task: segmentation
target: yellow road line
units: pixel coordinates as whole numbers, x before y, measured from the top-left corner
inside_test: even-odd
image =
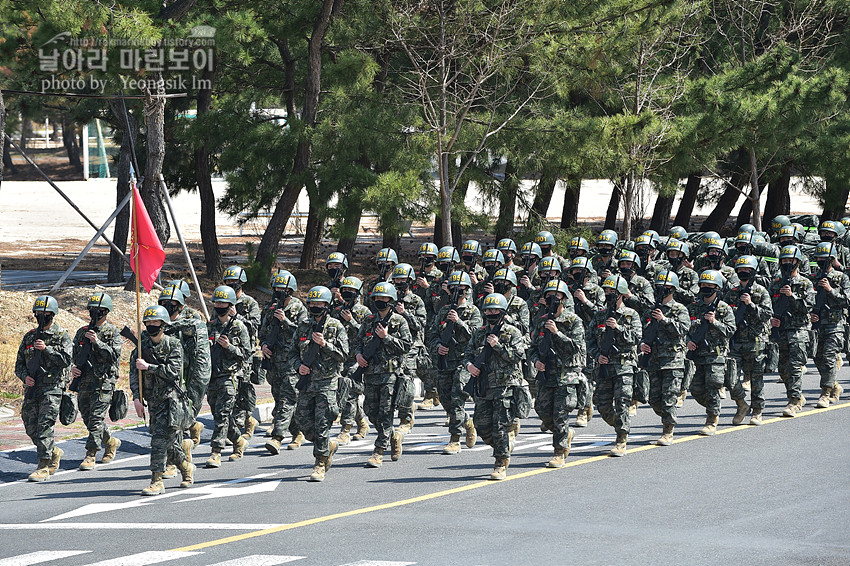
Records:
[[[493,486],[538,475],[609,459],[607,454],[570,461],[562,468],[540,468],[508,476],[505,480],[495,482],[491,481],[481,481],[463,486],[435,492],[415,497],[323,516],[287,524],[174,549],[171,551],[189,552],[263,536],[344,518],[413,504],[481,488],[489,486]],[[815,409],[799,413],[795,418],[824,413],[833,410],[850,407],[850,401],[822,409]],[[747,425],[740,425],[718,430],[716,434],[723,434],[742,430],[760,428]],[[628,449],[629,454],[660,448],[652,443]],[[710,438],[699,435],[692,435],[674,439],[673,444],[686,442],[701,438]],[[794,418],[777,417],[764,420],[763,425],[784,421],[793,421]]]

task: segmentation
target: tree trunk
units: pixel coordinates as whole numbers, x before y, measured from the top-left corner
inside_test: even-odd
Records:
[[[21,120],[21,136],[19,145],[24,151],[27,147],[26,142],[31,136],[32,130],[32,125],[31,120],[22,115],[24,110],[26,106],[22,105],[21,110],[22,117]]]
[[[399,250],[401,240],[400,227],[400,218],[397,210],[384,218],[384,219],[388,224],[388,229],[382,231],[382,247],[387,248],[392,248],[398,252]]]
[[[611,198],[610,198],[606,214],[606,218],[604,226],[604,229],[616,230],[616,223],[618,215],[620,201],[622,190],[622,180],[614,182]]]
[[[820,217],[820,221],[829,220],[837,220],[844,216],[847,200],[850,195],[850,187],[847,183],[834,178],[830,176],[826,176],[825,180],[826,184],[826,190],[823,197],[824,206],[823,211]]]
[[[433,233],[433,241],[438,249],[444,246],[442,218],[440,214],[435,214]]]
[[[274,211],[266,230],[257,249],[257,259],[264,263],[270,259],[274,262],[280,241],[293,208],[303,187],[303,174],[309,169],[312,147],[310,139],[306,134],[298,142],[292,172]],[[321,9],[314,24],[308,44],[305,87],[305,102],[301,118],[308,128],[315,126],[317,114],[321,84],[322,43],[333,15],[339,11],[344,0],[323,0]]]
[[[650,224],[650,229],[654,230],[660,234],[665,234],[669,231],[670,225],[670,218],[675,198],[675,194],[668,197],[658,196],[654,207],[653,214]]]
[[[564,201],[560,226],[563,230],[577,226],[578,208],[582,180],[580,176],[570,176],[566,179]]]
[[[0,188],[2,185],[3,175],[5,162],[7,155],[6,150],[5,152],[6,146],[5,130],[6,114],[2,91],[0,87],[0,137],[2,137],[2,143],[0,143]]]
[[[459,252],[464,240],[461,222],[453,219],[451,221],[451,235],[452,241],[444,244],[444,245],[453,246],[457,248]],[[463,206],[468,190],[470,182],[468,178],[461,181],[453,192],[453,199],[457,204],[459,206]]]
[[[749,198],[750,206],[752,210],[753,223],[756,230],[762,232],[761,205],[760,201],[761,195],[761,190],[759,180],[759,172],[755,150],[750,148],[749,152],[751,169],[750,173],[751,177],[750,181],[751,187]]]
[[[749,199],[745,199],[740,207],[736,222],[736,229],[740,228],[743,224],[750,223],[752,216],[752,203]]]
[[[124,107],[120,100],[110,99],[109,104],[111,110],[116,119],[117,128],[122,130],[122,136],[117,173],[116,198],[116,206],[122,201],[130,190],[129,186],[130,168],[132,157],[131,142],[135,148],[139,127],[138,122],[133,115],[128,112],[125,120]],[[114,229],[113,241],[119,249],[126,250],[128,237],[131,208],[129,204],[116,217]],[[110,248],[108,283],[117,283],[124,280],[125,261],[115,250]],[[127,120],[130,125],[130,132],[127,132]]]
[[[701,175],[698,173],[692,173],[688,175],[683,195],[674,221],[674,225],[681,226],[687,230],[691,221],[691,217],[696,201],[701,183]]]
[[[63,144],[66,150],[68,161],[77,171],[82,171],[82,163],[80,157],[80,150],[75,133],[75,126],[67,114],[62,114],[62,132]]]
[[[790,213],[790,187],[792,163],[788,161],[782,168],[776,178],[772,179],[768,185],[768,191],[763,218],[764,225],[770,222],[775,216]]]
[[[200,231],[207,275],[214,280],[218,280],[224,268],[222,261],[220,247],[217,237],[215,220],[216,204],[211,182],[210,161],[210,155],[206,144],[202,144],[194,153],[196,180],[198,187],[201,205]],[[199,121],[209,112],[211,104],[212,89],[203,88],[198,90],[197,103],[197,114]],[[211,85],[216,73],[207,68],[202,75],[202,83]]]
[[[342,235],[339,241],[338,250],[347,255],[351,261],[355,243],[359,230],[359,226],[362,216],[362,209],[356,205],[353,209],[349,209],[349,213],[345,215],[343,222]]]
[[[496,239],[512,236],[514,225],[517,195],[519,188],[519,182],[515,160],[509,158],[506,164],[505,171],[505,175],[500,187],[499,198],[499,213],[495,228],[495,235]]]
[[[559,171],[553,166],[544,165],[542,169],[540,177],[531,210],[534,214],[545,219],[549,208],[559,176]],[[576,205],[577,203],[577,195],[576,197]]]
[[[720,198],[714,209],[702,224],[700,228],[701,231],[719,231],[729,218],[734,207],[744,187],[748,183],[749,172],[744,170],[736,170],[732,175],[730,180],[726,181],[726,189]]]
[[[452,246],[456,239],[453,233],[452,210],[453,191],[450,187],[448,176],[449,161],[447,153],[443,153],[441,148],[439,151],[440,157],[440,181],[441,207],[440,216],[442,224],[443,246]]]
[[[323,233],[324,215],[324,209],[319,206],[314,206],[313,199],[311,196],[303,248],[299,264],[300,269],[312,269],[315,265],[318,252],[318,248],[322,238]]]
[[[164,247],[170,238],[170,229],[161,192],[162,188],[159,181],[165,154],[164,124],[165,94],[164,81],[160,73],[155,73],[150,84],[146,82],[143,91],[145,95],[144,103],[146,144],[146,157],[144,179],[140,192],[147,211],[161,243]],[[153,91],[147,88],[155,84]]]

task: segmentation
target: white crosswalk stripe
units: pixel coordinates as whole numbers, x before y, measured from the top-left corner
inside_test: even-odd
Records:
[[[251,555],[242,558],[234,559],[210,565],[208,566],[274,566],[307,558],[303,556],[264,555]]]
[[[4,559],[0,559],[0,566],[28,566],[45,562],[57,560],[91,552],[86,550],[78,551],[39,551],[17,556]]]
[[[179,559],[203,553],[197,552],[159,551],[148,551],[145,552],[89,564],[86,566],[145,566]]]
[[[357,562],[345,564],[340,566],[410,566],[416,564],[416,562],[406,562],[386,561],[382,561],[362,560]]]

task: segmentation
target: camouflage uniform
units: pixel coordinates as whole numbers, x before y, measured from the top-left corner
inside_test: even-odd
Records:
[[[609,363],[604,366],[598,364],[595,391],[593,397],[593,401],[606,423],[615,428],[618,434],[628,434],[630,426],[629,407],[633,392],[633,377],[636,360],[635,348],[640,341],[642,333],[640,315],[633,309],[624,305],[609,314],[608,309],[595,313],[587,339],[588,351],[593,359],[598,361],[599,356],[605,354],[600,348],[605,333],[614,332],[613,344],[619,352],[608,352]],[[605,321],[611,315],[617,323],[617,329],[606,328]]]
[[[21,411],[21,415],[27,435],[36,447],[39,460],[51,459],[54,448],[54,427],[58,417],[62,393],[68,381],[70,364],[72,360],[73,343],[70,334],[55,322],[47,329],[40,332],[47,347],[42,351],[42,366],[45,371],[44,375],[37,378],[31,398],[25,396]],[[15,375],[23,382],[29,374],[27,364],[37,352],[33,345],[37,338],[38,329],[32,329],[25,334],[19,347],[15,365]]]
[[[405,311],[401,315],[407,323],[413,344],[404,357],[404,372],[398,375],[396,387],[399,391],[395,393],[400,422],[413,424],[413,402],[415,391],[414,377],[419,376],[421,377],[429,373],[430,358],[424,344],[426,317],[425,304],[418,295],[408,291],[406,294],[399,296],[398,302],[403,304]]]
[[[644,335],[651,324],[657,325],[657,338],[654,344],[648,344],[652,350],[650,354],[648,372],[650,382],[649,393],[649,403],[657,415],[661,417],[664,425],[676,425],[676,403],[681,391],[684,374],[685,350],[684,337],[690,326],[690,318],[687,308],[673,299],[658,306],[665,318],[656,321],[649,313],[645,318]]]
[[[699,286],[699,275],[692,269],[680,264],[675,270],[668,260],[661,260],[657,263],[661,271],[673,271],[677,276],[679,280],[679,288],[674,289],[674,300],[687,308],[697,298]]]
[[[347,337],[348,355],[343,365],[341,381],[345,379],[345,386],[339,389],[338,403],[340,414],[340,424],[356,428],[358,422],[364,418],[365,413],[359,396],[364,393],[364,387],[362,383],[354,383],[349,376],[356,370],[355,351],[356,340],[362,323],[371,313],[369,308],[360,303],[359,298],[350,311],[352,316],[351,320],[347,321],[342,318],[340,313],[344,305],[333,307],[330,312],[331,316],[340,322],[345,329]]]
[[[778,314],[776,306],[780,296],[779,290],[784,284],[784,278],[774,278],[770,290],[773,300],[774,317],[781,319],[781,325],[778,330],[778,337],[779,361],[778,366],[780,377],[785,384],[789,400],[802,399],[802,369],[806,361],[810,327],[810,313],[815,301],[814,287],[809,279],[797,274],[791,280],[792,297],[786,297],[788,306],[787,312]]]
[[[234,407],[236,400],[236,383],[243,377],[246,365],[244,361],[251,356],[252,343],[246,326],[238,316],[227,323],[223,323],[215,316],[207,325],[208,336],[210,341],[211,377],[206,396],[214,418],[214,429],[210,444],[212,448],[224,449],[227,438],[235,443],[240,436],[239,428],[234,419]],[[232,323],[227,333],[230,343],[227,351],[216,342],[231,321]]]
[[[427,288],[420,288],[414,283],[411,287],[411,291],[418,296],[427,304],[430,298],[429,290],[434,281],[443,278],[443,273],[434,266],[423,274],[429,285]],[[419,276],[419,272],[417,270],[417,277]]]
[[[508,304],[506,321],[519,329],[523,336],[525,341],[522,364],[523,380],[520,386],[514,389],[516,408],[515,415],[517,419],[527,418],[531,411],[532,399],[530,388],[534,373],[528,359],[528,349],[531,343],[530,334],[530,315],[528,305],[525,301],[517,296],[515,288],[510,297],[506,296]]]
[[[736,314],[736,320],[739,318],[737,314],[742,308],[746,310],[730,341],[729,354],[737,369],[743,372],[744,380],[750,380],[751,396],[751,405],[755,413],[764,410],[765,400],[763,390],[764,382],[763,378],[768,335],[769,321],[773,313],[770,293],[761,285],[754,281],[748,291],[751,299],[750,305],[746,306],[740,301],[740,297],[746,286],[740,284],[727,291],[724,300]]]
[[[365,392],[364,411],[376,429],[377,436],[374,447],[383,450],[388,448],[390,439],[393,435],[394,402],[400,393],[396,391],[406,371],[406,360],[412,348],[413,339],[405,317],[391,310],[388,321],[383,324],[389,332],[388,336],[382,340],[374,357],[370,360],[363,373],[363,379]],[[375,334],[378,323],[382,321],[380,315],[371,314],[364,319],[360,327],[356,342],[355,354],[363,354],[363,348],[369,340],[380,340]]]
[[[530,320],[532,326],[536,326],[541,316],[546,314],[546,302],[543,296],[544,292],[545,284],[541,279],[541,284],[530,292],[529,298],[527,302],[529,306]],[[565,311],[574,312],[575,308],[574,301],[572,295],[569,295],[562,300]]]
[[[207,325],[202,320],[186,314],[184,309],[179,317],[169,325],[164,326],[164,333],[180,339],[183,352],[183,374],[185,382],[185,390],[191,402],[193,409],[193,418],[198,416],[209,384],[211,372],[210,349],[210,343],[207,331]]]
[[[268,369],[266,373],[266,378],[270,385],[275,404],[272,412],[273,422],[271,433],[273,437],[283,437],[287,431],[296,433],[291,425],[293,416],[297,402],[297,391],[295,387],[296,382],[288,366],[289,360],[288,354],[293,342],[294,333],[299,323],[307,318],[307,310],[303,303],[296,297],[289,297],[286,305],[282,306],[285,316],[284,321],[278,321],[274,316],[274,311],[279,308],[276,302],[272,302],[263,310],[259,336],[261,344],[268,338],[274,323],[280,323],[280,328],[275,343],[266,345],[272,352],[272,356],[266,365]]]
[[[97,452],[110,439],[111,435],[105,421],[107,416],[118,376],[123,339],[117,326],[107,321],[97,329],[97,341],[91,344],[92,348],[88,360],[92,367],[83,370],[79,378],[78,406],[83,420],[89,432],[85,447],[88,452]],[[78,329],[73,342],[73,358],[77,358],[84,344],[90,341],[84,336],[88,330],[88,325]]]
[[[197,310],[185,304],[184,307],[181,311],[181,318],[190,318],[199,320],[203,322],[204,318],[201,313]]]
[[[835,384],[835,380],[837,369],[837,359],[844,347],[844,337],[845,311],[848,307],[848,299],[850,299],[850,280],[846,274],[840,271],[832,270],[826,275],[832,290],[828,292],[818,287],[818,281],[813,280],[816,302],[818,292],[824,293],[825,307],[822,313],[817,331],[817,347],[814,360],[820,374],[820,388],[825,389],[832,389]]]
[[[154,472],[164,472],[167,460],[179,466],[187,459],[179,440],[180,433],[191,420],[187,397],[184,403],[182,386],[183,376],[183,354],[180,340],[164,334],[158,344],[154,344],[147,332],[143,331],[141,339],[142,350],[151,349],[157,360],[144,373],[144,380],[142,392],[150,413],[149,428],[151,436],[150,470]],[[139,370],[135,367],[139,349],[134,349],[130,358],[130,386],[134,400],[140,399],[139,382]]]
[[[706,343],[698,346],[693,355],[695,373],[690,388],[695,400],[706,408],[707,415],[716,416],[720,415],[721,404],[720,389],[725,386],[727,373],[726,362],[729,351],[729,340],[735,331],[735,316],[729,305],[721,300],[716,304],[714,324],[704,320],[705,301],[701,298],[690,306],[691,322],[688,340],[700,324],[710,324],[706,336]],[[742,390],[733,392],[733,398],[739,397],[743,394]],[[723,290],[717,289],[718,296]]]
[[[472,330],[481,326],[483,319],[478,308],[470,304],[467,300],[457,308],[458,322],[454,323],[452,335],[456,343],[449,347],[450,351],[445,357],[447,369],[441,369],[437,349],[440,344],[440,335],[446,324],[445,320],[450,308],[450,304],[441,308],[427,334],[428,345],[434,365],[437,369],[437,387],[440,399],[447,411],[449,418],[449,431],[451,435],[460,435],[464,429],[464,424],[468,421],[469,417],[464,408],[464,404],[468,396],[463,390],[465,384],[461,379],[460,371],[466,347],[472,335]]]
[[[297,372],[312,342],[312,336],[315,319],[310,317],[301,321],[296,329],[289,353],[289,366],[290,378],[302,383],[295,412],[296,425],[307,440],[314,443],[313,454],[317,457],[328,457],[330,453],[330,429],[339,412],[337,394],[342,367],[348,356],[348,341],[346,332],[341,323],[330,316],[326,316],[321,331],[327,346],[318,349],[318,354],[309,374],[302,376]]]
[[[587,349],[584,326],[579,315],[564,310],[554,321],[558,330],[552,334],[552,354],[544,359],[539,350],[539,346],[545,335],[545,319],[539,320],[533,334],[530,355],[532,364],[539,361],[547,365],[543,380],[538,380],[535,410],[546,428],[553,431],[553,446],[567,451],[569,442],[569,413],[577,407],[581,384],[587,379],[581,371],[587,360]]]
[[[623,298],[623,305],[635,310],[644,321],[655,304],[653,286],[645,277],[635,274],[628,281],[630,296]],[[634,371],[632,389],[633,396],[632,400],[634,405],[638,402],[649,402],[650,381],[648,372],[642,368],[635,366]]]
[[[262,358],[257,356],[257,348],[258,344],[257,337],[261,321],[261,312],[258,302],[243,291],[238,298],[235,306],[237,314],[246,327],[249,335],[248,356],[244,359],[245,369],[240,375],[234,407],[234,421],[238,429],[242,429],[245,425],[248,417],[251,416],[256,405],[256,392],[254,384]]]
[[[592,283],[586,282],[581,288],[589,305],[575,298],[575,312],[581,320],[585,337],[590,334],[589,327],[594,316],[599,310],[603,310],[605,305],[605,294],[601,287]],[[597,362],[590,355],[586,348],[586,360],[580,367],[585,379],[579,382],[577,407],[579,414],[583,411],[588,411],[591,407],[594,389],[594,375]],[[572,293],[579,289],[577,287]]]

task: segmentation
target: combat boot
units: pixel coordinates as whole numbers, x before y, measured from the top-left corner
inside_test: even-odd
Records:
[[[241,436],[246,440],[250,440],[253,436],[255,430],[258,424],[258,421],[249,415],[246,420],[245,429]]]
[[[792,400],[791,398],[783,411],[782,416],[785,417],[794,417],[801,409],[802,405],[799,398],[793,398]]]
[[[338,443],[334,440],[329,440],[329,455],[325,459],[324,464],[326,472],[331,466],[333,457],[335,453],[338,449]]]
[[[817,408],[827,408],[830,403],[830,396],[832,391],[832,387],[821,387],[821,394],[816,404]]]
[[[163,472],[152,472],[151,484],[145,488],[141,491],[141,495],[146,496],[151,496],[158,495],[164,493],[165,488],[162,479],[163,481],[164,476]]]
[[[413,419],[409,420],[406,420],[400,423],[397,429],[401,431],[402,435],[405,435],[412,431],[413,423]]]
[[[303,443],[305,439],[303,433],[299,431],[298,433],[287,446],[287,450],[295,450],[299,448]]]
[[[718,415],[706,415],[706,421],[704,427],[700,430],[699,434],[703,436],[713,436],[716,432],[718,421]]]
[[[677,409],[682,407],[687,396],[687,391],[682,391],[677,399],[676,405]]]
[[[831,391],[830,400],[831,403],[834,404],[838,403],[840,396],[843,391],[843,387],[836,381],[833,386]]]
[[[749,425],[758,426],[762,425],[763,423],[762,411],[759,409],[753,409],[753,411],[750,418]]]
[[[365,439],[368,434],[369,430],[369,425],[368,420],[364,417],[358,421],[358,425],[356,433],[352,437],[353,440],[361,440]]]
[[[521,423],[520,419],[516,418],[517,419],[514,419],[510,426],[509,433],[513,434],[514,438],[518,437],[521,427]]]
[[[745,418],[749,412],[750,407],[745,400],[741,399],[736,400],[737,410],[732,420],[732,425],[738,425],[742,424]]]
[[[284,439],[280,436],[272,436],[265,444],[265,448],[273,455],[279,455],[282,445],[282,441]]]
[[[464,427],[466,432],[465,437],[465,443],[467,448],[471,448],[475,445],[476,439],[476,430],[472,419],[470,418],[465,422]]]
[[[378,468],[382,467],[384,449],[375,447],[371,456],[367,461],[366,467],[373,468]]]
[[[637,411],[637,409],[639,402],[635,400],[634,400],[630,403],[629,410],[629,415],[631,416],[635,416]]]
[[[609,453],[610,456],[621,457],[626,455],[627,437],[627,433],[617,433],[616,442],[614,446]]]
[[[509,465],[509,458],[496,458],[493,471],[488,478],[495,481],[502,480],[506,479],[506,472]]]
[[[340,446],[345,446],[351,443],[351,435],[350,433],[351,425],[342,425],[341,430],[337,437],[337,441]]]
[[[574,426],[579,428],[583,428],[588,426],[588,419],[586,410],[582,409],[578,414],[575,421]]]
[[[323,482],[325,478],[326,471],[324,463],[324,457],[316,456],[313,471],[309,478],[309,481],[314,482]]]
[[[402,448],[403,440],[404,436],[402,432],[397,429],[393,432],[391,439],[391,461],[398,461],[402,453]]]
[[[442,453],[450,455],[457,454],[459,453],[461,448],[460,443],[460,435],[451,435],[450,441],[444,448]]]
[[[192,462],[188,460],[184,460],[182,464],[178,467],[182,475],[182,481],[179,488],[188,488],[192,486],[194,482],[193,474],[196,468]]]
[[[114,436],[110,436],[110,438],[105,442],[104,447],[104,453],[100,463],[104,464],[108,463],[114,460],[116,454],[121,445],[121,440]]]
[[[417,404],[416,407],[417,410],[430,410],[434,408],[434,402],[432,392],[426,392],[424,398],[422,402]]]
[[[201,438],[201,433],[204,429],[204,425],[199,421],[195,421],[189,428],[189,434],[194,446],[196,447],[200,444]]]
[[[554,454],[552,458],[548,461],[547,466],[549,468],[561,468],[565,466],[565,450],[557,446],[554,450]]]
[[[36,470],[28,476],[28,480],[32,482],[42,482],[47,480],[50,476],[49,467],[51,460],[49,459],[39,459],[38,465]]]
[[[237,439],[234,445],[232,454],[228,457],[230,461],[237,461],[243,458],[245,448],[248,446],[248,442],[243,435],[237,438]]]
[[[48,466],[49,475],[55,474],[58,470],[60,464],[61,458],[65,452],[62,449],[55,445],[50,459],[49,468]]]
[[[177,476],[178,472],[177,466],[172,464],[168,464],[166,468],[162,475],[163,479],[169,479],[173,478]]]
[[[673,440],[674,424],[663,424],[663,431],[661,437],[656,441],[656,445],[661,446],[670,446]]]
[[[182,446],[186,460],[192,463],[192,454],[193,442],[187,438],[182,441]]]
[[[89,471],[94,469],[96,463],[95,459],[97,454],[97,450],[87,450],[86,455],[84,459],[79,466],[79,470],[84,471]]]
[[[211,453],[205,464],[206,468],[219,468],[221,465],[221,448],[217,447],[213,447],[211,450]]]

